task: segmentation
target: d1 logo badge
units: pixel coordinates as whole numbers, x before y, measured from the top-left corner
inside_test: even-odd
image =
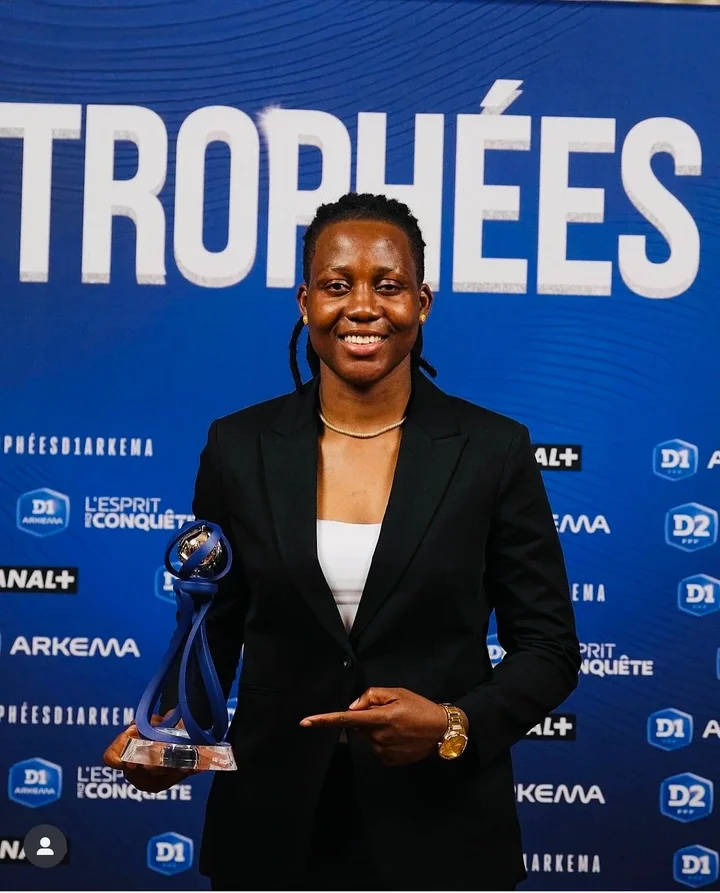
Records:
[[[155,594],[157,598],[165,601],[170,602],[174,605],[178,602],[173,587],[173,582],[175,578],[166,570],[163,565],[157,569],[155,576]]]
[[[698,616],[704,616],[720,610],[720,580],[705,574],[697,574],[681,580],[678,587],[678,606],[681,611]]]
[[[665,532],[666,543],[689,553],[714,545],[717,541],[718,531],[718,514],[716,510],[697,503],[688,503],[671,509],[666,515]]]
[[[649,716],[647,726],[647,737],[648,743],[665,751],[670,751],[685,747],[692,743],[693,733],[693,716],[673,708],[668,708],[655,712]]]
[[[712,813],[713,807],[714,791],[713,782],[692,773],[683,773],[667,778],[662,782],[660,790],[660,812],[667,817],[682,823],[687,823],[708,817]]]
[[[191,839],[175,832],[166,832],[150,838],[147,847],[147,864],[150,869],[167,876],[173,876],[191,868],[193,861],[194,845]]]
[[[499,645],[498,635],[494,634],[487,637],[487,644],[490,660],[493,667],[500,663],[506,653],[500,644]]]
[[[62,532],[68,527],[70,512],[70,500],[65,494],[46,488],[42,488],[25,493],[18,498],[16,508],[16,520],[18,529],[29,534],[39,537],[44,537]]]
[[[35,808],[47,805],[56,801],[60,798],[62,790],[62,770],[60,766],[41,758],[31,758],[17,763],[10,767],[8,779],[8,795],[9,799],[21,805],[31,808]]]
[[[696,445],[678,439],[674,439],[657,445],[654,450],[653,457],[653,470],[655,474],[669,480],[678,480],[686,478],[695,474],[698,468],[698,449]]]
[[[678,850],[673,856],[673,875],[675,881],[692,888],[697,888],[717,882],[719,875],[719,864],[720,860],[718,852],[700,845],[691,845]]]

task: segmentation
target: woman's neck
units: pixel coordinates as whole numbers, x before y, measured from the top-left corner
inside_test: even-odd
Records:
[[[319,395],[322,412],[333,425],[360,432],[376,429],[400,420],[405,414],[411,391],[410,365],[406,362],[401,364],[386,377],[375,383],[358,387],[339,377],[323,364],[320,373]]]

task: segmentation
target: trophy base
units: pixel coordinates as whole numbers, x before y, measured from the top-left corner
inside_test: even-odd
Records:
[[[165,768],[192,770],[232,771],[238,769],[230,744],[210,745],[200,745],[181,740],[187,736],[180,730],[165,730],[178,734],[179,740],[177,744],[160,742],[139,738],[130,738],[121,755],[121,761],[142,765]]]

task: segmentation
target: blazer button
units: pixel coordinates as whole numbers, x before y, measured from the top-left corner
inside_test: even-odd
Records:
[[[346,668],[351,668],[353,665],[352,659],[348,657],[345,657],[343,661],[343,666]]]

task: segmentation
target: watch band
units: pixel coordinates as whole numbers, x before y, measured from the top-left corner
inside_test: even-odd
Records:
[[[442,703],[448,718],[448,726],[442,738],[444,738],[450,735],[458,734],[467,735],[467,731],[464,724],[461,712],[454,705],[446,703]]]

